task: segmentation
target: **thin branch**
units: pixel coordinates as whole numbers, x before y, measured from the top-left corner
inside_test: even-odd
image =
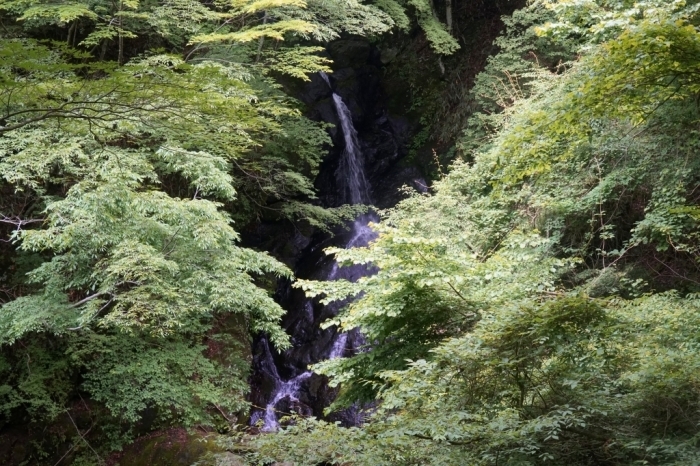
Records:
[[[36,223],[40,223],[45,221],[45,219],[22,219],[18,217],[9,217],[3,215],[0,219],[0,223],[9,224],[18,227],[29,224]]]
[[[97,316],[99,316],[103,310],[105,310],[115,299],[114,295],[110,300],[105,303],[99,310],[84,323],[76,327],[71,327],[67,328],[67,330],[72,331],[77,331],[83,328],[85,324],[89,323],[92,320]]]
[[[104,464],[104,461],[100,456],[94,449],[89,442],[85,439],[84,435],[85,435],[89,432],[92,427],[87,430],[85,434],[81,433],[73,419],[68,410],[66,409],[65,411],[69,418],[71,422],[74,426],[77,432],[81,438],[85,443],[93,452],[98,459],[100,464]]]
[[[71,307],[76,308],[88,302],[101,296],[110,293],[104,292],[98,292],[83,299],[73,304]]]
[[[448,285],[458,296],[460,298],[464,301],[468,303],[470,302],[454,287],[451,283],[447,282]]]

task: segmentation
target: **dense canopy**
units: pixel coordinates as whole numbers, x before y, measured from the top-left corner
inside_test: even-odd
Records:
[[[280,351],[295,343],[280,325],[285,311],[273,297],[278,279],[293,280],[293,272],[276,257],[242,243],[241,230],[269,218],[324,235],[363,211],[357,206],[328,207],[318,200],[314,180],[331,144],[327,124],[310,118],[289,85],[334,68],[324,47],[337,38],[363,36],[377,45],[400,34],[425,43],[436,63],[433,72],[446,81],[470,42],[455,31],[452,2],[323,0],[53,2],[0,0],[0,434],[18,425],[53,426],[66,414],[81,437],[66,450],[61,433],[34,442],[28,464],[54,464],[56,450],[77,465],[96,464],[140,435],[177,426],[219,432],[218,446],[230,452],[201,459],[216,464],[289,462],[296,465],[689,465],[700,463],[700,157],[700,3],[694,0],[533,0],[507,17],[488,63],[467,86],[464,112],[470,116],[446,144],[431,139],[438,170],[428,192],[412,192],[372,226],[379,235],[367,247],[327,249],[343,265],[370,264],[376,272],[355,280],[296,280],[295,286],[323,303],[342,302],[343,310],[322,325],[361,331],[367,345],[352,356],[324,361],[312,367],[339,390],[328,412],[352,406],[366,408],[364,422],[351,427],[307,416],[294,416],[277,434],[251,435],[247,425],[251,335],[266,334]],[[72,420],[82,405],[92,414],[82,432]],[[423,114],[418,119],[427,128],[434,115]],[[434,108],[414,99],[415,108]]]

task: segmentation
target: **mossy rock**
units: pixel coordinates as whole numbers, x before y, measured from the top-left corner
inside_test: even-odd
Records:
[[[223,449],[215,443],[215,435],[191,433],[184,429],[178,428],[147,436],[137,440],[111,459],[110,466],[190,466],[208,454],[225,453]]]

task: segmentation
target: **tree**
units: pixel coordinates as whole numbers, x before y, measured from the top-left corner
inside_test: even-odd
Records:
[[[319,55],[320,48],[299,43],[306,36],[330,37],[347,28],[360,33],[385,31],[392,21],[379,13],[362,24],[325,23],[317,11],[302,19],[305,2],[239,2],[207,5],[188,0],[163,3],[118,2],[58,3],[5,1],[0,3],[4,32],[0,39],[0,176],[3,192],[0,219],[13,228],[9,238],[18,251],[1,258],[16,274],[1,277],[3,282],[18,283],[0,307],[0,412],[8,419],[26,416],[28,429],[72,412],[76,401],[87,399],[93,409],[102,411],[93,421],[103,452],[114,448],[135,433],[145,411],[155,412],[152,427],[231,424],[246,408],[248,335],[264,331],[280,349],[289,343],[279,324],[283,312],[264,283],[292,273],[268,254],[241,247],[232,219],[244,226],[265,209],[275,209],[290,218],[324,226],[347,218],[355,209],[324,210],[313,204],[312,180],[328,139],[323,125],[304,119],[294,101],[282,94],[272,76],[276,72],[307,80],[308,73],[328,69],[328,61]],[[358,3],[344,7],[365,20],[372,9]],[[38,448],[33,454],[50,454],[51,445]]]

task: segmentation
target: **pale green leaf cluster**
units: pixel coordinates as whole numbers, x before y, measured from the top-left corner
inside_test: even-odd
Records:
[[[407,4],[413,8],[415,12],[417,21],[424,33],[432,48],[436,53],[444,55],[450,55],[457,51],[460,47],[456,39],[447,31],[447,27],[437,18],[430,0],[408,0]]]

